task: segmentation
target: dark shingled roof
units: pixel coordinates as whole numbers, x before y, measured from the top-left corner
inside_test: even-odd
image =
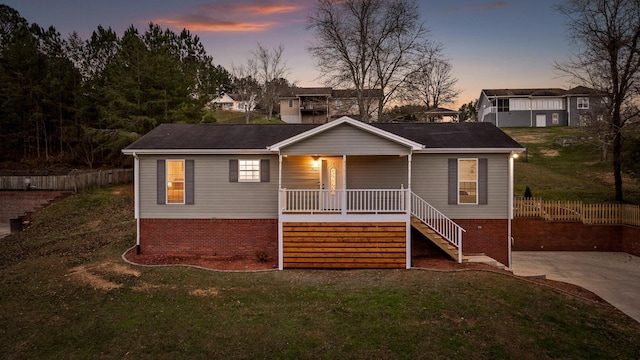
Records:
[[[211,149],[215,150],[232,149],[264,149],[279,142],[319,126],[319,124],[162,124],[126,148],[126,150],[140,150]],[[373,126],[424,145],[428,148],[453,148],[496,149],[501,148],[510,149],[523,147],[497,127],[490,123],[374,123]]]
[[[552,88],[544,89],[538,88],[536,89],[484,89],[483,92],[488,96],[501,96],[505,97],[520,96],[526,97],[527,96],[564,96],[567,91],[559,88]]]
[[[425,145],[427,149],[447,148],[502,149],[525,148],[490,122],[484,122],[478,123],[474,122],[472,123],[381,123],[373,125],[381,129],[395,134],[418,143]]]
[[[491,97],[495,96],[500,97],[518,97],[541,96],[539,97],[547,96],[551,96],[555,97],[573,95],[604,95],[603,93],[591,88],[583,86],[578,86],[568,90],[564,90],[559,88],[544,88],[522,89],[482,89],[486,96]]]

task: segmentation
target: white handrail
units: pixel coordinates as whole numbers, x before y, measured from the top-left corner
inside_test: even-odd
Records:
[[[306,190],[281,189],[281,211],[292,213],[305,213],[342,212],[344,207],[342,200],[346,197],[346,209],[344,209],[347,213],[407,213],[407,205],[405,199],[405,189],[358,189],[336,190],[318,190],[320,189]]]
[[[452,220],[414,193],[412,191],[411,196],[411,214],[427,225],[439,235],[456,247],[458,250],[458,262],[462,263],[462,233],[466,231]]]

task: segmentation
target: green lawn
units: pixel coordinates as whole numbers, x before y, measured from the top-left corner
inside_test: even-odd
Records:
[[[524,195],[525,186],[529,186],[534,196],[543,198],[547,200],[581,200],[588,203],[602,203],[613,202],[615,197],[613,181],[613,167],[610,160],[612,155],[609,150],[609,161],[600,161],[600,143],[588,132],[584,128],[564,127],[549,127],[545,128],[508,128],[502,129],[527,149],[527,153],[515,161],[515,194]],[[640,204],[640,185],[638,180],[625,175],[623,179],[623,191],[626,202]],[[565,147],[555,143],[554,140],[564,138],[582,138],[582,143]]]
[[[185,358],[224,359],[282,358],[287,359],[416,359],[530,359],[559,358],[568,359],[603,358],[640,359],[640,324],[611,307],[597,304],[503,274],[477,271],[447,272],[414,270],[286,271],[247,273],[222,273],[182,267],[145,268],[128,265],[119,256],[135,242],[131,187],[118,187],[98,190],[68,197],[40,211],[29,230],[0,240],[0,359],[40,358],[161,359]]]

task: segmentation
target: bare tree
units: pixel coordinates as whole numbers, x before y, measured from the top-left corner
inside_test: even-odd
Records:
[[[250,116],[250,112],[256,104],[261,90],[256,78],[258,71],[257,64],[254,58],[249,58],[246,63],[238,66],[232,64],[232,72],[233,80],[232,85],[235,93],[239,95],[244,103],[244,110],[246,123],[249,123]]]
[[[416,0],[318,0],[314,14],[308,16],[308,28],[315,32],[315,42],[307,49],[316,60],[317,65],[327,79],[329,85],[341,85],[355,88],[361,120],[367,121],[372,108],[366,90],[378,88],[382,90],[382,96],[377,107],[378,117],[381,117],[384,107],[395,95],[400,85],[415,68],[414,64],[421,58],[429,44],[428,36],[429,32],[420,21],[418,8]]]
[[[267,111],[269,120],[271,119],[275,105],[283,89],[282,82],[278,81],[286,76],[289,71],[283,58],[284,46],[281,44],[271,49],[267,49],[258,42],[257,49],[251,52],[257,67],[257,79],[262,88],[262,99]]]
[[[615,200],[623,202],[622,177],[621,171],[622,163],[622,129],[631,118],[639,115],[637,109],[632,106],[633,97],[640,94],[640,0],[568,0],[562,5],[558,6],[558,11],[565,16],[569,35],[575,46],[573,56],[565,63],[555,65],[559,70],[580,82],[607,94],[607,114],[604,118],[612,135],[612,146],[615,192]]]
[[[443,56],[442,47],[438,45],[432,48],[426,56],[416,64],[416,69],[412,72],[403,85],[403,98],[406,102],[414,104],[418,102],[422,104],[429,110],[434,109],[447,104],[453,104],[461,92],[456,86],[458,79],[452,75],[453,68],[450,61]]]

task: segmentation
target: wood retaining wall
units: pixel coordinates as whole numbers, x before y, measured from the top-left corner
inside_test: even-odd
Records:
[[[288,222],[283,224],[283,268],[406,268],[406,224],[402,222],[374,223],[310,223]]]

